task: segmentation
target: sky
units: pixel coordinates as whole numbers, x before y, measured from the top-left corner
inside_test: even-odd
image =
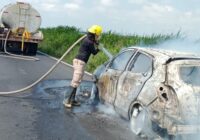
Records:
[[[38,10],[42,18],[42,22],[41,27],[53,27],[61,25],[66,26],[74,26],[79,28],[84,31],[88,29],[91,25],[96,24],[101,25],[105,31],[111,31],[123,34],[134,34],[143,35],[162,34],[166,34],[177,33],[179,30],[185,37],[196,39],[200,39],[200,5],[200,0],[19,0],[21,1],[30,3],[34,8]],[[7,4],[16,2],[16,0],[0,0],[0,8]]]

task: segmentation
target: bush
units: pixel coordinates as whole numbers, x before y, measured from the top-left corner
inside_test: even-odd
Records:
[[[59,27],[46,28],[42,28],[41,31],[43,32],[44,36],[44,40],[39,45],[39,50],[40,50],[48,54],[58,58],[62,56],[65,51],[78,39],[83,35],[79,29],[75,27],[63,26],[57,26]],[[105,45],[105,48],[109,50],[112,54],[115,54],[119,52],[121,48],[126,47],[138,45],[153,45],[179,36],[179,33],[175,35],[172,34],[168,35],[154,35],[148,36],[128,35],[121,35],[117,33],[111,32],[113,31],[109,31],[107,32],[102,34],[101,43]],[[96,67],[101,64],[105,62],[108,58],[101,52],[94,57],[89,57],[92,59],[89,59],[86,70],[90,72],[93,72]],[[65,61],[71,64],[73,59],[76,55],[80,44],[78,44],[70,53],[70,54],[64,58]]]

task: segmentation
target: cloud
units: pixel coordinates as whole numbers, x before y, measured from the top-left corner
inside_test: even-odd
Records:
[[[189,17],[193,16],[193,13],[191,11],[188,11],[183,14],[187,17]]]
[[[133,33],[144,35],[155,34],[159,33],[164,34],[171,33],[175,33],[181,29],[182,29],[182,32],[190,33],[190,35],[200,36],[200,29],[198,29],[200,22],[200,11],[198,5],[194,2],[188,2],[184,1],[182,2],[171,0],[167,1],[153,0],[129,0],[125,1],[119,0],[97,0],[99,1],[89,0],[86,1],[82,0],[21,0],[19,1],[29,2],[34,8],[38,10],[43,18],[43,26],[47,26],[68,25],[72,25],[77,26],[84,29],[92,24],[99,24],[104,26],[105,30],[110,30],[122,33]],[[15,3],[15,0],[10,0],[10,2],[6,0],[1,0],[0,3],[2,6],[11,3],[9,2]]]
[[[83,0],[72,0],[73,3],[79,4],[83,4]]]
[[[129,3],[134,4],[140,5],[148,3],[147,0],[128,0]]]
[[[114,2],[113,0],[101,0],[100,3],[104,6],[113,6]]]
[[[31,4],[38,4],[38,5],[42,3],[43,4],[55,4],[59,3],[59,0],[20,0],[20,2],[27,2]]]
[[[67,3],[63,6],[69,10],[74,11],[76,11],[80,9],[80,6],[76,3]]]
[[[174,8],[172,6],[168,5],[162,5],[154,3],[151,4],[145,5],[144,5],[141,11],[142,12],[146,13],[148,16],[148,14],[152,14],[156,16],[159,15],[168,14],[169,12],[173,12],[174,10]]]
[[[43,8],[43,10],[48,11],[53,11],[51,10],[57,6],[55,4],[47,3],[42,3],[41,5]]]

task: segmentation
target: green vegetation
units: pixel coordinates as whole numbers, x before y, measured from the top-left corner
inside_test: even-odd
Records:
[[[80,30],[75,27],[61,26],[57,27],[49,28],[43,28],[41,29],[44,35],[44,39],[42,43],[41,42],[38,49],[48,54],[58,58],[62,56],[65,51],[79,38],[83,35]],[[121,35],[110,31],[103,34],[100,42],[105,45],[105,48],[109,50],[112,54],[115,54],[119,52],[121,48],[126,47],[137,45],[152,45],[157,44],[166,40],[167,40],[178,37],[180,33],[167,35],[153,35],[149,36],[129,35]],[[90,72],[93,72],[95,68],[99,65],[103,63],[107,60],[107,57],[102,53],[104,52],[100,52],[94,57],[95,56],[90,57],[86,70]],[[77,52],[80,45],[76,46],[64,60],[71,64],[73,59],[77,53]]]

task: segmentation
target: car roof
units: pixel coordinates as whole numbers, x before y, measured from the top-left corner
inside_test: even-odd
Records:
[[[171,59],[181,59],[179,58],[186,59],[199,59],[200,61],[200,55],[196,54],[189,53],[183,52],[173,51],[161,49],[152,48],[146,47],[142,47],[132,46],[125,49],[134,49],[142,51],[148,54],[153,55],[153,57],[159,60],[163,60],[163,62],[165,62],[169,60],[169,59],[173,60]]]

